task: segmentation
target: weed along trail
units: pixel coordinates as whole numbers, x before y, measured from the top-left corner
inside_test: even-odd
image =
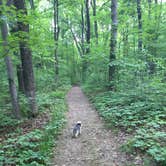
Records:
[[[106,130],[103,123],[99,117],[97,113],[91,106],[86,97],[83,93],[80,87],[73,87],[70,91],[67,96],[67,100],[69,111],[67,114],[67,123],[66,127],[63,131],[59,138],[54,157],[52,161],[52,165],[57,166],[121,166],[126,165],[126,155],[122,154],[118,149],[120,145],[118,144],[115,136],[111,132]],[[82,131],[81,136],[75,139],[71,138],[72,129],[75,122],[79,121],[79,119],[82,123]]]

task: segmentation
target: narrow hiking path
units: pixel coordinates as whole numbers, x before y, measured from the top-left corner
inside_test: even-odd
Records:
[[[114,134],[104,128],[104,125],[97,113],[92,107],[88,101],[88,100],[79,87],[73,87],[70,91],[67,96],[67,100],[69,111],[67,114],[67,123],[66,127],[63,131],[59,138],[58,144],[55,150],[55,156],[52,162],[52,165],[57,166],[122,166],[126,164],[127,160],[125,155],[120,153],[118,149],[120,145],[117,140]],[[76,139],[71,138],[72,128],[75,122],[79,120],[83,121],[82,122],[82,132],[81,136]]]

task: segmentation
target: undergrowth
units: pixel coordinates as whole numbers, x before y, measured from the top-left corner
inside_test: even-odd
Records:
[[[56,137],[59,133],[65,123],[64,113],[67,109],[65,102],[65,96],[70,86],[61,86],[55,90],[51,90],[45,89],[41,92],[37,94],[38,107],[41,115],[43,111],[49,113],[50,120],[46,125],[39,129],[34,129],[26,133],[23,133],[19,125],[17,129],[18,122],[10,117],[4,116],[6,115],[1,115],[0,118],[3,119],[3,123],[0,123],[1,125],[5,125],[7,127],[13,126],[17,128],[13,133],[9,133],[7,139],[1,142],[0,147],[0,165],[14,165],[25,166],[23,165],[32,166],[42,166],[49,165],[51,155],[53,154],[52,149],[56,141]],[[25,108],[24,104],[23,105]],[[24,122],[19,122],[22,123]]]
[[[101,90],[95,91],[94,89],[84,85],[84,90],[88,95],[99,113],[103,118],[108,126],[113,129],[118,129],[127,131],[126,132],[134,134],[134,137],[128,140],[127,144],[123,145],[122,149],[131,153],[138,150],[148,155],[152,161],[154,164],[154,161],[157,165],[166,166],[166,99],[164,94],[166,90],[163,90],[165,85],[159,89],[152,89],[148,88],[143,90],[138,87],[134,89],[127,89],[123,91],[119,91],[113,92],[112,91],[102,92]]]

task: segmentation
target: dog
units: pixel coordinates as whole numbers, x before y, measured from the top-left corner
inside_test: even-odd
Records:
[[[77,138],[81,133],[81,125],[82,127],[81,121],[77,121],[77,122],[74,127],[73,129],[72,138]]]

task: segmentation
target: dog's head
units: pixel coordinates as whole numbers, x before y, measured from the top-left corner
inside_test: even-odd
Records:
[[[77,121],[77,123],[76,124],[80,126],[81,126],[82,122],[81,124],[81,121]]]

